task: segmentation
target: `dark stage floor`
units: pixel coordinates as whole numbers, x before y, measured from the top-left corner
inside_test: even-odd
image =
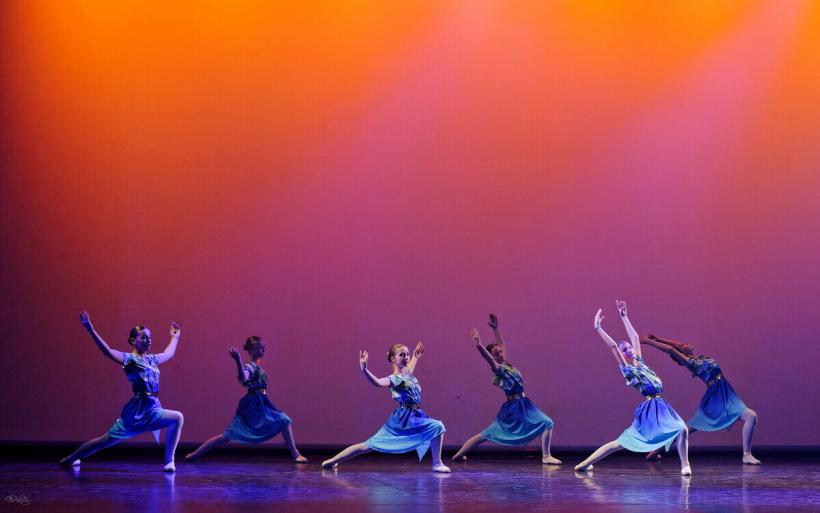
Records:
[[[428,459],[419,464],[408,456],[369,455],[344,464],[336,471],[320,470],[321,454],[312,454],[309,465],[293,465],[284,456],[228,454],[210,456],[195,464],[179,463],[177,474],[163,474],[159,452],[150,454],[101,454],[84,463],[81,470],[60,470],[49,456],[4,458],[0,466],[0,490],[4,498],[3,511],[107,511],[142,512],[165,511],[195,512],[254,511],[335,512],[362,511],[386,512],[407,511],[442,512],[536,511],[651,512],[682,511],[713,512],[820,511],[820,462],[812,459],[767,455],[762,467],[742,466],[737,455],[732,457],[692,454],[693,478],[681,478],[675,455],[659,463],[649,463],[632,454],[615,455],[598,465],[587,475],[573,473],[572,464],[579,459],[576,455],[556,454],[568,463],[560,467],[543,467],[533,454],[512,454],[509,459],[479,454],[465,464],[452,465],[452,475],[432,474]]]

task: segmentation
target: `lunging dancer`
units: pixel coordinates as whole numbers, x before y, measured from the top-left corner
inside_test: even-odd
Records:
[[[159,365],[168,361],[174,356],[181,334],[180,326],[172,321],[170,329],[171,340],[165,350],[157,355],[149,353],[152,344],[151,331],[146,327],[138,325],[131,329],[128,341],[133,347],[132,352],[122,352],[111,348],[94,329],[88,313],[84,311],[80,315],[81,322],[103,354],[110,359],[123,367],[127,378],[131,383],[134,395],[123,408],[120,416],[106,433],[85,443],[68,456],[60,460],[60,466],[80,466],[81,460],[101,450],[144,432],[152,431],[158,442],[160,429],[167,428],[165,444],[165,460],[164,471],[175,472],[174,457],[184,419],[182,413],[178,411],[163,409],[158,398],[159,390]]]
[[[626,379],[626,384],[639,390],[645,399],[635,410],[633,423],[617,439],[602,446],[586,459],[574,468],[578,471],[585,471],[591,469],[593,464],[618,450],[625,449],[635,452],[649,452],[663,447],[667,450],[677,437],[677,447],[681,463],[681,474],[687,476],[692,474],[688,458],[688,433],[686,425],[672,407],[662,396],[662,382],[652,369],[647,366],[641,356],[640,340],[628,317],[626,303],[619,300],[616,304],[630,340],[617,343],[602,329],[603,314],[601,308],[597,311],[594,321],[594,328],[611,351],[619,366],[621,373]]]
[[[261,443],[281,433],[295,463],[306,463],[307,459],[300,454],[295,444],[291,426],[292,420],[283,412],[277,409],[267,397],[267,376],[261,365],[266,349],[264,341],[259,336],[251,336],[244,342],[243,349],[249,353],[249,360],[243,364],[238,349],[231,346],[228,351],[236,366],[240,385],[247,389],[246,395],[239,401],[234,418],[223,433],[213,436],[185,458],[186,462],[192,462],[210,450],[233,441],[244,443]]]
[[[392,365],[393,371],[388,377],[378,378],[368,368],[368,353],[364,350],[359,352],[359,362],[360,368],[366,379],[375,386],[389,388],[392,396],[399,404],[379,431],[365,442],[351,445],[332,458],[323,462],[321,467],[328,469],[337,467],[339,463],[373,450],[386,453],[402,453],[416,450],[420,460],[430,447],[433,471],[447,473],[451,470],[441,462],[441,453],[445,428],[443,422],[428,417],[421,407],[421,388],[413,373],[416,365],[423,354],[424,348],[422,343],[418,342],[412,355],[405,344],[394,344],[387,353],[387,359]]]
[[[700,402],[700,406],[688,423],[690,434],[699,431],[716,431],[729,428],[738,420],[743,420],[742,441],[743,453],[742,460],[743,464],[760,465],[760,461],[752,455],[751,446],[757,420],[757,414],[745,405],[723,374],[717,361],[705,355],[695,356],[693,345],[674,340],[650,335],[641,338],[641,343],[654,347],[666,353],[677,363],[687,368],[693,376],[701,380],[706,386],[706,390]],[[653,450],[647,457],[651,459],[660,459],[660,454]]]
[[[468,439],[452,459],[456,461],[465,461],[467,453],[484,442],[489,441],[505,445],[525,445],[541,434],[542,464],[560,465],[561,461],[551,455],[550,449],[554,423],[551,418],[535,406],[531,399],[525,396],[523,378],[520,372],[506,360],[506,344],[501,334],[497,316],[490,313],[489,325],[493,330],[495,341],[485,346],[481,345],[480,335],[477,329],[471,329],[471,336],[479,353],[489,365],[494,375],[492,384],[500,388],[505,394],[507,399],[498,412],[494,421],[484,430]]]

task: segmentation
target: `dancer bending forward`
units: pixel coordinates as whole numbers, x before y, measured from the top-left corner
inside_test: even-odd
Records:
[[[301,455],[295,445],[292,429],[292,420],[283,412],[277,409],[267,397],[267,375],[260,365],[266,349],[263,340],[256,335],[247,339],[243,347],[248,353],[250,358],[243,366],[237,347],[232,347],[227,351],[236,364],[239,383],[248,390],[246,394],[239,402],[234,418],[223,433],[212,437],[185,458],[187,462],[192,462],[210,450],[233,441],[244,443],[261,443],[281,433],[295,463],[306,463],[307,459]]]
[[[449,468],[441,462],[441,453],[445,428],[442,422],[428,417],[421,408],[421,388],[418,381],[412,374],[423,353],[424,347],[422,343],[418,342],[412,355],[406,345],[398,344],[391,347],[387,354],[387,359],[393,366],[392,374],[383,378],[377,378],[368,368],[368,351],[360,351],[359,358],[360,368],[367,380],[375,386],[389,387],[392,396],[399,404],[379,431],[365,442],[348,447],[332,458],[321,463],[323,468],[336,468],[340,462],[344,461],[373,450],[386,453],[401,453],[417,450],[420,461],[428,449],[432,448],[432,470],[436,472],[450,472]]]
[[[685,423],[662,396],[662,382],[652,369],[647,366],[641,356],[640,340],[627,315],[626,302],[616,301],[617,306],[630,340],[617,343],[603,330],[601,324],[604,317],[600,308],[596,313],[593,326],[611,351],[619,365],[621,372],[626,379],[626,384],[639,390],[645,399],[636,409],[633,423],[617,439],[602,446],[586,459],[575,467],[575,470],[582,471],[591,469],[593,464],[622,448],[635,452],[647,452],[664,447],[667,451],[677,437],[677,447],[681,463],[681,474],[687,476],[692,474],[688,458],[688,432]]]
[[[716,431],[730,428],[738,419],[743,421],[742,439],[743,453],[742,460],[744,464],[758,465],[762,462],[753,456],[751,451],[752,441],[757,421],[757,414],[745,405],[723,374],[717,361],[705,355],[695,356],[693,345],[649,335],[641,338],[641,343],[654,347],[668,354],[674,361],[688,369],[693,376],[701,380],[706,386],[706,390],[702,398],[698,409],[688,423],[690,434],[699,431]],[[659,458],[657,451],[653,451],[648,455],[648,459]]]
[[[163,409],[158,398],[159,390],[159,365],[169,360],[174,356],[181,333],[179,326],[172,321],[170,331],[171,339],[164,352],[157,354],[149,354],[152,342],[150,329],[139,325],[131,329],[128,341],[133,347],[133,351],[129,353],[112,349],[95,330],[86,311],[80,314],[81,322],[103,354],[110,359],[123,367],[127,378],[131,383],[134,395],[123,408],[120,416],[106,433],[85,443],[68,456],[59,461],[61,466],[78,466],[81,460],[103,449],[144,432],[152,431],[158,442],[160,429],[167,428],[165,446],[165,460],[164,471],[175,472],[174,457],[184,419],[181,412]]]
[[[525,445],[541,434],[542,464],[560,465],[561,461],[551,455],[550,450],[552,433],[554,424],[551,418],[535,406],[531,399],[525,396],[523,378],[520,372],[506,361],[506,346],[498,326],[498,319],[494,314],[490,314],[489,325],[493,330],[496,341],[484,347],[481,343],[479,331],[473,327],[471,334],[479,353],[489,365],[494,375],[492,384],[504,391],[507,399],[498,412],[494,421],[484,430],[468,439],[452,459],[466,461],[466,453],[488,440],[505,445]]]

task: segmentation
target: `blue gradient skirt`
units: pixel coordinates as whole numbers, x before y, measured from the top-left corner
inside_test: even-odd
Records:
[[[503,445],[525,445],[545,431],[554,425],[552,419],[534,405],[532,401],[525,396],[504,402],[495,419],[481,434],[486,439]]]
[[[670,446],[681,432],[686,429],[685,423],[666,400],[660,397],[643,401],[635,410],[635,415],[632,425],[623,432],[616,441],[624,448],[634,452],[649,452],[663,447],[668,451]]]
[[[230,440],[245,443],[261,443],[281,433],[292,421],[286,414],[275,407],[265,394],[255,393],[248,393],[240,400],[234,417],[224,432],[224,436]]]
[[[164,427],[162,417],[164,411],[157,396],[135,395],[124,406],[119,417],[108,431],[108,435],[113,438],[124,439],[129,438],[147,431],[152,431],[156,441],[159,442],[159,430]]]
[[[731,427],[733,423],[739,419],[742,413],[747,407],[739,397],[726,379],[723,378],[708,386],[704,395],[701,400],[699,408],[689,422],[690,427],[703,431],[715,431]]]
[[[391,453],[402,453],[416,450],[420,461],[428,449],[432,440],[446,431],[444,425],[441,421],[430,418],[420,409],[413,410],[409,408],[399,407],[393,411],[385,424],[370,438],[364,443],[370,448],[378,452]]]

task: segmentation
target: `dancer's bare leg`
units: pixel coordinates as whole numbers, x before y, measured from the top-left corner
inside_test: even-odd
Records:
[[[603,445],[595,451],[586,459],[574,467],[576,471],[583,471],[591,469],[593,464],[603,459],[613,453],[623,449],[619,442],[616,440]]]
[[[101,450],[117,444],[125,439],[111,437],[107,433],[99,437],[90,440],[86,442],[68,456],[60,460],[59,464],[64,467],[79,465],[81,460],[86,458]]]
[[[685,476],[691,476],[692,473],[688,457],[688,437],[689,433],[688,430],[684,430],[677,436],[677,448],[681,464],[681,474]]]
[[[308,460],[303,456],[301,455],[296,447],[293,435],[292,430],[291,424],[288,424],[286,428],[282,432],[285,443],[289,450],[291,454],[292,460],[297,463],[307,463]]]
[[[185,456],[185,462],[193,462],[209,451],[227,444],[231,441],[223,433],[212,437],[207,440],[194,451]]]
[[[435,472],[447,473],[451,472],[450,468],[443,464],[441,458],[444,434],[441,434],[431,441],[431,455],[433,460],[432,465],[433,463],[432,470]]]
[[[662,458],[662,453],[658,450],[654,450],[649,453],[647,453],[646,458],[648,460],[661,460]],[[689,427],[688,429],[689,431],[689,436],[698,431],[697,429]]]
[[[452,457],[453,461],[466,461],[466,454],[470,451],[474,449],[481,444],[487,441],[487,439],[483,437],[482,433],[478,433],[467,440],[455,455]]]
[[[563,463],[556,458],[551,455],[551,440],[553,432],[553,428],[545,430],[542,434],[541,438],[542,454],[542,464],[555,465],[559,465]]]
[[[164,410],[162,415],[163,427],[167,427],[165,442],[165,464],[163,470],[167,472],[175,472],[175,466],[174,459],[177,446],[181,436],[181,432],[184,421],[184,417],[182,413],[174,410]]]
[[[754,457],[751,452],[752,440],[756,426],[758,415],[748,407],[741,415],[744,425],[742,432],[743,448],[743,456],[742,460],[744,464],[760,465],[762,462]]]
[[[322,468],[328,469],[337,467],[339,463],[348,460],[371,451],[372,449],[364,443],[355,444],[348,447],[332,458],[322,462]]]

